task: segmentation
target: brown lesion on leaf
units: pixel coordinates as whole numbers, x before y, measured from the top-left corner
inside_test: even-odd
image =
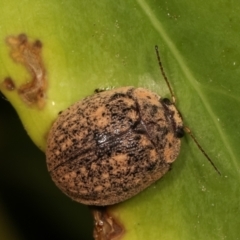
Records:
[[[14,83],[12,79],[10,77],[6,77],[3,82],[3,84],[4,88],[8,90],[8,91],[12,91],[16,89],[14,88],[16,88]]]
[[[11,50],[10,55],[14,61],[21,64],[25,66],[32,78],[27,83],[22,85],[17,89],[19,94],[23,100],[26,104],[31,106],[35,105],[40,108],[44,108],[46,91],[47,86],[46,75],[46,71],[44,67],[41,54],[42,50],[42,45],[41,41],[37,40],[32,42],[28,40],[27,36],[25,34],[21,34],[17,36],[11,36],[6,39],[7,44],[10,46]],[[6,78],[4,82],[7,89],[10,90],[8,87],[12,85],[13,87],[15,82],[10,78]]]
[[[109,214],[106,207],[91,207],[94,218],[94,223],[95,221],[94,228],[94,239],[97,240],[118,240],[122,239],[123,235],[124,235],[125,231],[123,227],[118,220]]]

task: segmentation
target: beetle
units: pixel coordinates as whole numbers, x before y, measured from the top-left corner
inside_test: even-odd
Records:
[[[162,98],[155,93],[147,89],[129,86],[98,92],[75,103],[59,114],[50,131],[48,136],[46,156],[48,169],[54,182],[63,192],[74,200],[83,204],[101,206],[116,204],[128,199],[137,194],[167,173],[180,152],[181,139],[187,131],[203,153],[218,172],[211,160],[198,143],[188,128],[183,125],[182,117],[175,105],[175,97],[163,69],[157,47],[156,51],[160,69],[172,95],[172,101],[166,98]]]

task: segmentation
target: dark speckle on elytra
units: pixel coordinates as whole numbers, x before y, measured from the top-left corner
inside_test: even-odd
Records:
[[[155,105],[153,105],[151,111],[151,115],[155,115],[157,113],[158,109],[159,108]]]
[[[125,98],[126,96],[126,94],[120,93],[116,93],[112,95],[109,100],[110,102],[117,99],[121,97]]]

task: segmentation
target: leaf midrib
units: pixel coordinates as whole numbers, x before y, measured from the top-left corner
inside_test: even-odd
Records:
[[[171,39],[166,32],[163,26],[157,18],[154,13],[149,6],[144,0],[137,0],[137,2],[146,16],[147,16],[152,25],[161,36],[165,43],[166,44],[178,63],[181,70],[185,77],[185,78],[193,88],[198,95],[201,100],[203,104],[203,105],[211,118],[219,134],[220,138],[233,162],[237,169],[238,165],[237,157],[234,152],[230,144],[230,142],[227,136],[225,136],[223,131],[212,108],[210,106],[206,97],[199,86],[199,85],[188,66],[186,64],[184,58],[180,53]]]

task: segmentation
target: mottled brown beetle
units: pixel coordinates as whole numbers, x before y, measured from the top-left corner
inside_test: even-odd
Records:
[[[188,132],[201,150],[214,167],[218,171],[191,133],[189,129],[184,127],[181,115],[175,106],[175,99],[171,88],[163,70],[158,51],[156,46],[157,55],[160,68],[172,95],[172,103],[168,98],[163,98],[145,88],[123,87],[111,90],[99,92],[74,104],[61,113],[51,129],[48,137],[47,152],[47,166],[54,182],[67,195],[78,202],[90,205],[104,206],[121,202],[134,196],[160,178],[166,173],[179,154],[180,148],[180,139],[184,134],[184,130]]]

